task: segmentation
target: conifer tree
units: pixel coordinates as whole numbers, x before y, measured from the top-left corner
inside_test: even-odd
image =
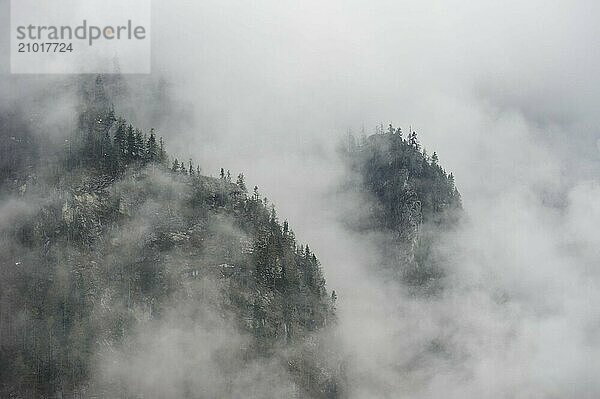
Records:
[[[112,166],[112,158],[113,154],[112,147],[112,142],[108,130],[106,130],[101,142],[101,148],[100,146],[101,156],[101,161],[102,167],[105,172],[109,172]]]
[[[159,161],[159,148],[156,142],[156,138],[155,136],[154,129],[151,129],[149,137],[147,141],[146,148],[146,157],[148,161],[153,162]]]
[[[145,150],[145,146],[143,134],[141,130],[137,129],[136,128],[135,133],[134,158],[138,159],[143,159],[146,152]]]
[[[127,129],[125,124],[125,120],[119,118],[117,128],[114,135],[113,141],[114,145],[117,149],[117,152],[123,157],[127,154]]]
[[[114,123],[118,120],[117,119],[115,115],[114,107],[115,106],[111,104],[110,109],[106,118],[106,125],[109,127]]]
[[[414,130],[413,132],[409,134],[409,144],[418,150],[420,147],[417,136],[417,134]]]
[[[242,192],[246,192],[247,190],[243,173],[240,173],[237,178],[236,184],[240,189]]]
[[[288,235],[289,231],[289,225],[287,220],[285,220],[283,224],[283,234],[285,238]]]
[[[164,143],[163,137],[161,136],[159,140],[159,160],[161,163],[165,163],[167,160],[167,156]]]
[[[126,142],[127,152],[127,157],[125,157],[129,160],[132,160],[136,151],[136,142],[134,129],[132,125],[130,124],[127,128]]]

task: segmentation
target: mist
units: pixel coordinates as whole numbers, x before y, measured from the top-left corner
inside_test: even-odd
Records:
[[[244,173],[250,186],[256,184],[294,228],[299,241],[308,242],[321,260],[329,289],[338,292],[338,325],[334,333],[347,364],[348,392],[351,398],[460,398],[599,397],[600,313],[594,305],[599,300],[600,220],[600,130],[599,27],[596,21],[600,4],[592,1],[482,1],[475,3],[456,1],[269,1],[253,2],[208,0],[200,2],[153,2],[152,76],[127,76],[132,92],[125,114],[145,128],[156,127],[179,159],[196,159],[204,173],[217,175],[220,168]],[[423,146],[438,153],[445,168],[453,172],[464,203],[466,220],[435,249],[447,257],[445,289],[438,297],[412,297],[405,288],[372,273],[381,255],[377,249],[377,238],[349,230],[343,219],[346,212],[363,207],[363,199],[342,194],[339,187],[347,172],[336,150],[349,129],[355,132],[388,122],[418,131]],[[209,343],[215,337],[203,331],[169,330],[160,325],[153,336],[141,334],[140,341],[156,351],[128,362],[159,364],[165,350],[170,364],[182,360],[190,367],[205,364],[202,352],[195,358],[155,344],[168,334],[188,345],[191,335]],[[4,74],[1,81],[11,102],[30,107],[31,97],[44,98],[47,82]],[[43,126],[54,126],[58,137],[72,105],[69,95],[65,101],[33,104],[50,116]],[[147,89],[163,78],[168,101]],[[174,372],[169,386],[176,392],[183,377]],[[441,344],[434,355],[427,349],[433,341]],[[255,375],[277,366],[261,364]],[[279,383],[285,397],[287,375]],[[134,369],[124,361],[119,366]]]
[[[598,205],[599,135],[597,106],[600,94],[598,44],[594,41],[599,29],[592,16],[599,10],[595,2],[430,2],[263,2],[251,5],[238,2],[204,2],[200,5],[183,4],[162,8],[155,23],[155,69],[169,75],[176,97],[194,103],[194,125],[177,135],[210,171],[222,167],[241,170],[262,188],[321,256],[329,284],[339,294],[340,334],[350,358],[350,386],[354,397],[596,397],[599,393],[597,343],[598,314],[593,308],[598,291]],[[450,285],[440,299],[428,300],[410,298],[399,288],[378,280],[369,272],[377,257],[370,239],[348,232],[339,221],[339,209],[353,206],[334,193],[344,169],[333,151],[348,129],[372,128],[378,122],[414,127],[428,149],[437,151],[448,170],[454,171],[469,219],[441,250],[454,254],[448,268]],[[436,338],[449,342],[447,358],[419,358],[424,343]],[[177,20],[188,35],[162,28],[162,21]],[[173,65],[169,59],[191,60]]]

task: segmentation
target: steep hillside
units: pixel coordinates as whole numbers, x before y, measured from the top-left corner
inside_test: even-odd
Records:
[[[454,184],[454,177],[440,166],[435,151],[430,158],[419,143],[416,132],[412,132],[405,138],[400,128],[395,128],[390,124],[386,132],[380,125],[376,134],[357,140],[351,136],[344,154],[350,171],[349,178],[346,184],[346,190],[361,195],[363,209],[349,218],[354,229],[381,235],[378,239],[382,253],[383,263],[388,272],[400,278],[411,286],[421,290],[437,289],[443,273],[438,254],[432,249],[442,233],[449,230],[457,223],[462,209],[460,195]]]
[[[143,375],[144,354],[168,343],[176,350],[208,352],[207,362],[220,381],[180,371],[175,380],[181,397],[235,397],[251,382],[243,381],[248,369],[264,363],[272,365],[259,374],[265,380],[263,397],[281,397],[281,390],[297,397],[336,397],[340,394],[342,374],[338,365],[316,334],[334,321],[335,293],[328,295],[319,262],[307,245],[298,245],[290,227],[261,196],[256,186],[248,195],[242,173],[233,182],[229,172],[221,171],[220,178],[205,177],[192,163],[169,159],[163,140],[152,132],[141,132],[117,117],[101,78],[83,87],[78,129],[65,144],[60,158],[33,162],[3,147],[17,159],[3,164],[0,236],[0,397],[161,397],[162,374],[149,381]],[[215,342],[198,342],[195,337],[182,343],[173,338],[146,338],[148,331],[161,328],[184,328],[186,335],[200,328]],[[3,140],[10,140],[20,149],[27,147],[27,142],[12,138],[3,123]],[[280,387],[279,374],[291,381],[289,387]],[[172,373],[180,364],[165,366],[165,373]],[[149,357],[160,363],[169,356]]]

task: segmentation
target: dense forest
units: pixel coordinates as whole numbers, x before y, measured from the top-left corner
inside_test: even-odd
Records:
[[[411,129],[405,137],[401,128],[389,124],[387,128],[382,125],[377,126],[375,133],[367,137],[363,132],[358,139],[349,133],[343,155],[350,171],[344,186],[345,190],[360,194],[364,205],[360,212],[353,212],[348,219],[352,228],[364,232],[381,233],[379,241],[382,254],[380,261],[385,273],[395,277],[421,293],[431,293],[439,290],[443,273],[441,254],[435,251],[436,243],[440,242],[443,233],[452,230],[460,220],[462,209],[460,194],[455,186],[453,174],[445,171],[440,165],[436,151],[430,157],[420,143],[416,132]]]
[[[0,228],[0,396],[8,398],[59,397],[168,397],[174,393],[153,383],[132,382],[129,373],[110,372],[118,354],[144,350],[137,337],[157,323],[177,319],[179,323],[204,324],[209,320],[239,338],[225,344],[211,362],[223,378],[203,384],[200,376],[184,377],[178,387],[178,397],[238,397],[245,386],[240,376],[252,365],[270,361],[275,370],[283,369],[293,382],[285,396],[334,398],[343,395],[343,365],[319,337],[335,322],[335,291],[327,292],[319,261],[308,245],[298,244],[291,228],[255,186],[248,192],[244,175],[221,169],[218,178],[204,176],[196,161],[180,160],[168,154],[165,141],[153,130],[144,132],[118,116],[113,104],[110,78],[101,76],[80,85],[77,129],[58,147],[41,142],[19,115],[4,115],[0,120],[2,161],[1,170],[2,222]]]

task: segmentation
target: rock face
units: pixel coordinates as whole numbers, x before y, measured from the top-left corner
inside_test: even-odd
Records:
[[[440,233],[452,228],[458,220],[462,209],[460,195],[454,185],[453,174],[448,175],[438,163],[437,153],[429,157],[420,147],[414,132],[405,140],[400,130],[393,129],[391,125],[386,134],[381,127],[376,134],[364,139],[359,144],[350,136],[348,148],[343,152],[350,172],[345,189],[359,195],[363,204],[363,211],[352,219],[352,228],[377,235],[382,255],[382,263],[386,272],[396,276],[413,287],[427,290],[436,288],[443,274],[432,247],[439,238]]]

